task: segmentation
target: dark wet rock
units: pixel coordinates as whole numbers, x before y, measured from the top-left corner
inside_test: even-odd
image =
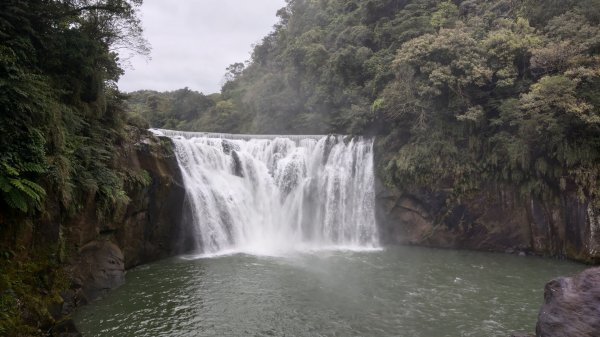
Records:
[[[158,138],[146,135],[129,150],[130,155],[124,157],[124,165],[129,165],[134,170],[142,170],[147,171],[151,179],[150,186],[132,186],[128,194],[132,200],[128,206],[123,218],[119,224],[119,230],[115,233],[114,238],[123,251],[126,269],[163,258],[175,255],[184,251],[186,246],[182,244],[187,209],[185,205],[185,189],[171,139],[162,137]],[[151,145],[143,146],[142,140],[146,140]]]
[[[72,285],[70,289],[61,291],[60,295],[63,300],[61,311],[61,316],[65,317],[73,313],[75,310],[77,308],[88,303],[83,293],[81,285]]]
[[[56,301],[45,301],[39,311],[48,314],[43,317],[27,309],[22,310],[21,316],[27,324],[47,331],[57,322],[71,314],[78,307],[120,285],[124,282],[124,271],[135,266],[182,253],[190,246],[185,244],[184,228],[188,214],[185,207],[185,191],[172,140],[165,137],[157,137],[145,130],[128,127],[128,136],[115,149],[117,156],[111,165],[122,168],[129,175],[123,186],[128,198],[128,204],[116,205],[108,210],[99,208],[102,204],[98,202],[96,191],[82,196],[75,214],[66,216],[60,198],[49,195],[44,204],[44,210],[35,221],[35,225],[23,226],[19,221],[10,226],[0,226],[13,247],[50,247],[54,249],[51,259],[58,258],[69,274],[70,284],[61,282],[60,286],[68,289],[56,289]],[[44,270],[35,276],[45,284],[52,285],[54,280],[45,278],[51,273]],[[62,331],[63,336],[77,336],[76,331]],[[4,221],[0,213],[0,222]]]
[[[575,194],[566,194],[558,200],[541,200],[531,197],[527,198],[521,197],[517,191],[509,186],[489,186],[462,198],[460,202],[448,205],[446,201],[449,197],[445,191],[433,192],[426,190],[401,191],[376,182],[376,213],[382,242],[388,244],[407,244],[446,248],[466,249],[513,253],[521,256],[533,254],[571,259],[589,263],[600,263],[600,227],[597,212],[591,204],[581,202]]]
[[[99,218],[96,201],[92,195],[86,201],[84,209],[62,228],[66,240],[71,245],[78,248],[78,252],[71,260],[71,287],[62,291],[61,296],[63,300],[61,313],[63,317],[71,314],[79,307],[115,288],[124,283],[124,271],[135,266],[178,254],[187,246],[182,243],[186,215],[185,208],[185,191],[180,170],[173,149],[173,141],[164,137],[156,137],[142,130],[133,130],[132,141],[122,145],[119,165],[131,172],[146,172],[150,178],[149,185],[133,184],[127,186],[127,194],[130,199],[130,203],[109,221]]]
[[[233,151],[231,152],[232,158],[232,167],[234,174],[235,175],[239,177],[244,177],[244,171],[243,166],[241,160],[237,151]]]
[[[591,268],[576,276],[555,279],[546,284],[544,294],[544,303],[539,313],[536,333],[536,337],[600,337],[600,268]]]
[[[328,135],[326,140],[325,143],[323,155],[323,163],[325,163],[329,157],[329,155],[334,146],[338,143],[338,137],[335,135]]]
[[[82,337],[81,333],[77,329],[72,319],[67,319],[55,325],[51,330],[51,337]]]
[[[223,151],[225,154],[229,154],[233,151],[239,151],[240,149],[240,147],[236,144],[235,144],[228,140],[223,139],[222,141],[222,145]]]
[[[78,263],[75,266],[74,273],[77,279],[81,280],[82,286],[83,294],[88,301],[93,300],[122,285],[125,281],[125,274],[124,257],[120,248],[112,242],[104,241],[94,241],[82,247],[79,253]]]

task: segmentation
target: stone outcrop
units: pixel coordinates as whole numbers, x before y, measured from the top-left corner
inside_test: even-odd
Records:
[[[559,200],[541,200],[533,198],[522,198],[512,187],[502,186],[490,186],[457,202],[447,203],[448,194],[442,191],[435,193],[426,190],[412,191],[400,191],[377,184],[377,215],[382,241],[387,244],[406,244],[448,248],[466,249],[562,257],[589,263],[600,263],[600,228],[597,212],[590,204],[580,202],[574,194],[566,194]]]
[[[557,278],[551,281],[545,286],[544,303],[539,313],[536,333],[536,337],[596,337],[600,335],[600,268],[589,269],[574,277]]]
[[[174,146],[169,138],[161,137],[159,138],[145,134],[126,151],[127,156],[122,157],[123,165],[129,165],[134,169],[147,171],[151,179],[149,185],[145,187],[138,186],[127,192],[131,199],[121,222],[118,221],[119,226],[114,235],[116,241],[123,250],[126,269],[145,263],[182,253],[186,247],[180,244],[187,214],[185,204],[185,190],[180,170],[173,150]]]

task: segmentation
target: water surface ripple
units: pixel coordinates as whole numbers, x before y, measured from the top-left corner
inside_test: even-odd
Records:
[[[175,258],[135,269],[128,273],[126,285],[110,293],[107,297],[81,309],[74,319],[84,336],[377,336],[444,337],[472,336],[483,337],[505,337],[515,330],[533,331],[538,309],[543,299],[543,286],[551,278],[584,270],[584,266],[568,262],[492,254],[407,247],[398,247],[374,252],[325,251],[293,254],[278,257],[237,255],[198,259]]]

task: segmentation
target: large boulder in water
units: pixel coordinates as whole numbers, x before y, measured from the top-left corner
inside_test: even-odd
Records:
[[[545,286],[544,303],[539,313],[535,336],[542,337],[600,337],[600,268],[591,268],[573,277],[558,278],[551,281]]]

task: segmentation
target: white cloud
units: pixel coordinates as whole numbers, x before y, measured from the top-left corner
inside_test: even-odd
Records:
[[[247,61],[250,57],[251,45],[257,43],[272,30],[273,25],[277,22],[276,11],[285,5],[285,0],[179,0],[175,1],[159,0],[145,0],[141,8],[141,17],[146,37],[152,47],[151,60],[136,56],[129,60],[133,69],[127,68],[119,83],[119,88],[126,92],[143,89],[149,89],[163,91],[186,87],[206,93],[218,92],[226,67],[232,63]]]

